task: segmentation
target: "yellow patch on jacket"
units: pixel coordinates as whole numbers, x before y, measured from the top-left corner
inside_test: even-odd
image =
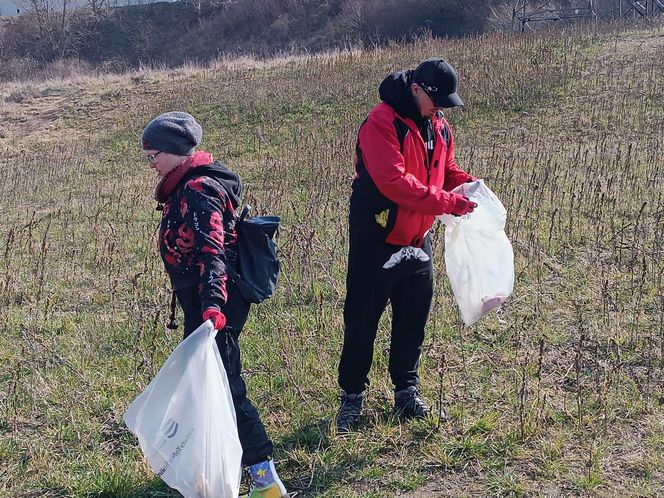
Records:
[[[386,228],[388,220],[389,214],[389,209],[387,209],[375,215],[375,219],[377,224],[379,224],[382,228]]]

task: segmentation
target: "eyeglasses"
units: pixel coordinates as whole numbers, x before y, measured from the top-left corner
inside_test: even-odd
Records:
[[[148,161],[152,164],[155,165],[157,162],[156,156],[160,154],[162,152],[160,151],[153,154],[145,156]]]
[[[419,86],[423,88],[423,89],[428,95],[438,91],[438,88],[434,86],[430,86],[423,83],[419,83]]]
[[[439,104],[435,101],[437,100],[435,94],[438,90],[438,88],[434,86],[430,86],[423,83],[418,83],[418,84],[422,89],[427,96],[431,99],[434,104],[434,105],[438,106]]]

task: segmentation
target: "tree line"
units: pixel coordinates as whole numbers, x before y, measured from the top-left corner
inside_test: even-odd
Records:
[[[188,62],[204,62],[222,55],[249,55],[267,57],[286,52],[310,52],[338,48],[383,44],[390,40],[414,38],[423,34],[455,37],[505,27],[511,20],[513,0],[190,0],[168,3],[112,7],[109,0],[86,0],[88,8],[73,8],[72,0],[25,0],[28,13],[0,25],[0,80],[25,79],[41,75],[50,76],[75,69],[107,71],[123,71],[145,65],[176,66]]]

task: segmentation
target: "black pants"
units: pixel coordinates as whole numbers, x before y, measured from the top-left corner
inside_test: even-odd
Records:
[[[389,371],[396,390],[419,384],[418,368],[425,328],[429,313],[433,294],[433,277],[431,241],[428,235],[421,250],[388,244],[351,233],[349,250],[346,299],[344,309],[344,341],[339,368],[339,386],[348,393],[361,393],[369,383],[368,374],[372,363],[374,343],[379,320],[389,300],[393,313],[389,365]]]
[[[238,339],[248,315],[250,304],[243,299],[233,284],[229,282],[227,287],[228,293],[228,300],[222,310],[227,320],[226,326],[216,335],[216,341],[228,378],[237,419],[238,434],[243,450],[242,461],[244,465],[252,465],[265,460],[272,455],[273,446],[267,435],[256,409],[247,397],[246,386],[241,374],[241,364],[240,351]],[[196,286],[176,291],[178,300],[183,308],[185,320],[185,338],[202,324],[202,316],[200,297]]]

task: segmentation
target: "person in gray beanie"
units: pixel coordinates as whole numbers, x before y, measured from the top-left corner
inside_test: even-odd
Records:
[[[237,249],[236,211],[241,202],[242,183],[239,175],[213,159],[207,151],[195,151],[203,136],[203,129],[193,116],[184,112],[168,112],[155,117],[145,128],[142,137],[143,154],[161,178],[156,188],[155,197],[163,213],[159,233],[160,253],[174,293],[169,328],[175,328],[175,297],[184,311],[184,334],[185,338],[207,320],[211,320],[217,332],[216,342],[227,373],[237,421],[238,434],[243,450],[242,461],[253,480],[249,498],[277,498],[289,495],[278,476],[272,459],[273,445],[268,437],[258,412],[247,396],[246,386],[241,374],[239,336],[247,319],[250,305],[242,296],[233,281],[227,278],[227,265],[237,265]]]

